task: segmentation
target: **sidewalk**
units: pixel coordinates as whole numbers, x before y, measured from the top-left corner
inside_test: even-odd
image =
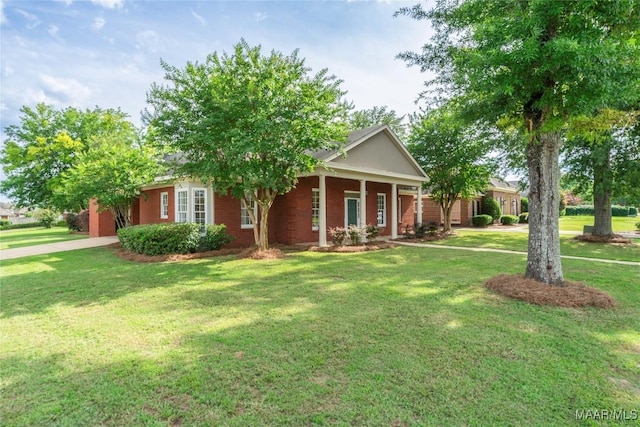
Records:
[[[118,236],[109,236],[107,237],[101,237],[73,240],[55,243],[46,244],[23,247],[11,249],[0,250],[0,260],[5,260],[18,258],[35,255],[39,255],[51,253],[104,246],[118,242]]]

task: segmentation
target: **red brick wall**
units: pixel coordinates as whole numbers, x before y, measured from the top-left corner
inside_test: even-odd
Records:
[[[90,201],[89,214],[89,233],[90,237],[112,236],[116,235],[115,226],[115,222],[111,213],[108,211],[98,213],[98,206],[94,198]]]
[[[160,223],[165,222],[175,222],[175,209],[174,186],[144,191],[144,195],[139,198],[139,206],[138,223],[141,224]],[[160,195],[163,191],[168,193],[169,201],[168,218],[164,219],[160,217]]]
[[[431,198],[423,197],[423,203],[422,208],[423,214],[422,223],[435,222],[440,224],[443,219],[441,211],[440,205]]]
[[[398,226],[398,234],[403,234],[407,225],[413,226],[415,222],[414,196],[410,195],[400,195],[399,198],[401,199],[400,206],[401,211],[398,217],[400,223]]]

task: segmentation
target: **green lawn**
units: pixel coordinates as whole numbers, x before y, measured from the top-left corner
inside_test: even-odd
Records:
[[[584,225],[594,225],[594,216],[562,216],[559,223],[561,231],[578,231],[582,232]],[[612,227],[614,232],[631,232],[636,230],[635,224],[640,221],[640,217],[612,217]]]
[[[86,238],[89,236],[85,234],[71,234],[66,227],[53,227],[49,229],[42,227],[33,228],[6,230],[0,231],[0,249],[6,249],[30,246]]]
[[[479,247],[527,252],[528,240],[528,233],[516,232],[505,232],[480,230],[456,230],[456,236],[430,243],[447,246],[468,247]],[[572,235],[560,235],[561,255],[580,256],[590,258],[623,260],[640,262],[640,239],[632,239],[633,245],[617,245],[579,242],[574,240]]]
[[[295,253],[282,260],[257,261],[222,258],[173,263],[138,264],[117,259],[105,247],[4,261],[0,273],[2,288],[0,320],[0,424],[15,426],[52,425],[231,425],[376,425],[384,426],[575,425],[576,410],[596,409],[639,410],[640,394],[640,267],[571,260],[563,261],[566,277],[606,290],[619,301],[615,310],[544,308],[501,298],[484,289],[482,281],[500,272],[515,273],[525,271],[525,255],[483,254],[455,250],[401,247],[389,250],[357,254]]]

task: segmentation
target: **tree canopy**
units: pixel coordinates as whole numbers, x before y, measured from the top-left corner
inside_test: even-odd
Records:
[[[386,124],[402,141],[405,138],[406,134],[406,127],[403,121],[405,116],[398,116],[395,110],[388,110],[388,106],[375,106],[370,109],[352,111],[349,116],[349,126],[351,130],[361,129],[373,126]]]
[[[637,41],[640,25],[640,5],[634,0],[604,2],[593,0],[524,0],[515,2],[511,0],[439,0],[433,8],[426,10],[420,5],[401,9],[397,12],[419,20],[429,20],[436,33],[420,52],[403,52],[398,56],[421,69],[436,72],[435,78],[427,82],[429,91],[436,98],[456,97],[464,101],[468,114],[490,121],[518,119],[527,137],[520,149],[526,154],[530,184],[529,246],[526,276],[550,284],[561,285],[564,281],[560,259],[558,222],[559,174],[558,158],[562,142],[561,131],[572,117],[608,107],[620,101],[637,99],[640,71],[640,45]]]
[[[0,184],[0,190],[20,206],[51,208],[58,211],[75,210],[86,207],[87,200],[76,194],[65,192],[61,176],[77,163],[79,155],[89,149],[92,138],[103,135],[132,130],[133,126],[127,119],[127,115],[118,110],[96,108],[84,111],[69,107],[63,110],[57,110],[47,104],[39,104],[34,108],[23,106],[19,125],[13,125],[6,128],[7,141],[0,155],[0,159],[6,178]]]
[[[181,154],[182,163],[176,170],[213,186],[215,191],[223,193],[229,192],[249,207],[254,201],[259,207],[259,223],[251,208],[246,210],[253,221],[256,244],[263,250],[268,247],[267,220],[269,210],[276,196],[290,191],[295,185],[300,174],[311,172],[318,162],[311,154],[317,150],[334,148],[346,139],[348,104],[343,101],[344,92],[340,88],[341,82],[324,69],[313,75],[296,51],[287,56],[275,51],[263,56],[260,46],[252,47],[243,40],[233,47],[232,53],[214,53],[208,56],[204,63],[189,63],[181,70],[162,61],[167,85],[153,84],[147,96],[151,109],[147,112],[146,119],[150,126],[150,133],[157,142]]]
[[[487,156],[492,147],[490,136],[470,127],[466,121],[459,116],[459,112],[450,104],[426,113],[413,116],[410,125],[408,149],[424,170],[428,171],[429,180],[425,185],[432,198],[440,205],[444,215],[444,231],[451,231],[451,215],[453,206],[458,199],[468,199],[487,188],[491,176],[496,167]]]

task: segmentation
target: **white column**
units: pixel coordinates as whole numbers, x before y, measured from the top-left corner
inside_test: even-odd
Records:
[[[367,226],[366,218],[367,220],[366,211],[366,180],[360,180],[360,216],[359,227],[363,228]],[[366,241],[366,236],[363,235],[363,241]]]
[[[393,182],[392,186],[391,197],[391,238],[394,239],[398,237],[398,197],[397,184]]]
[[[423,212],[422,207],[422,187],[418,185],[417,190],[417,222],[418,224],[422,224],[422,216]]]
[[[325,176],[321,174],[319,177],[319,247],[327,246],[327,217],[326,194],[326,189]]]

